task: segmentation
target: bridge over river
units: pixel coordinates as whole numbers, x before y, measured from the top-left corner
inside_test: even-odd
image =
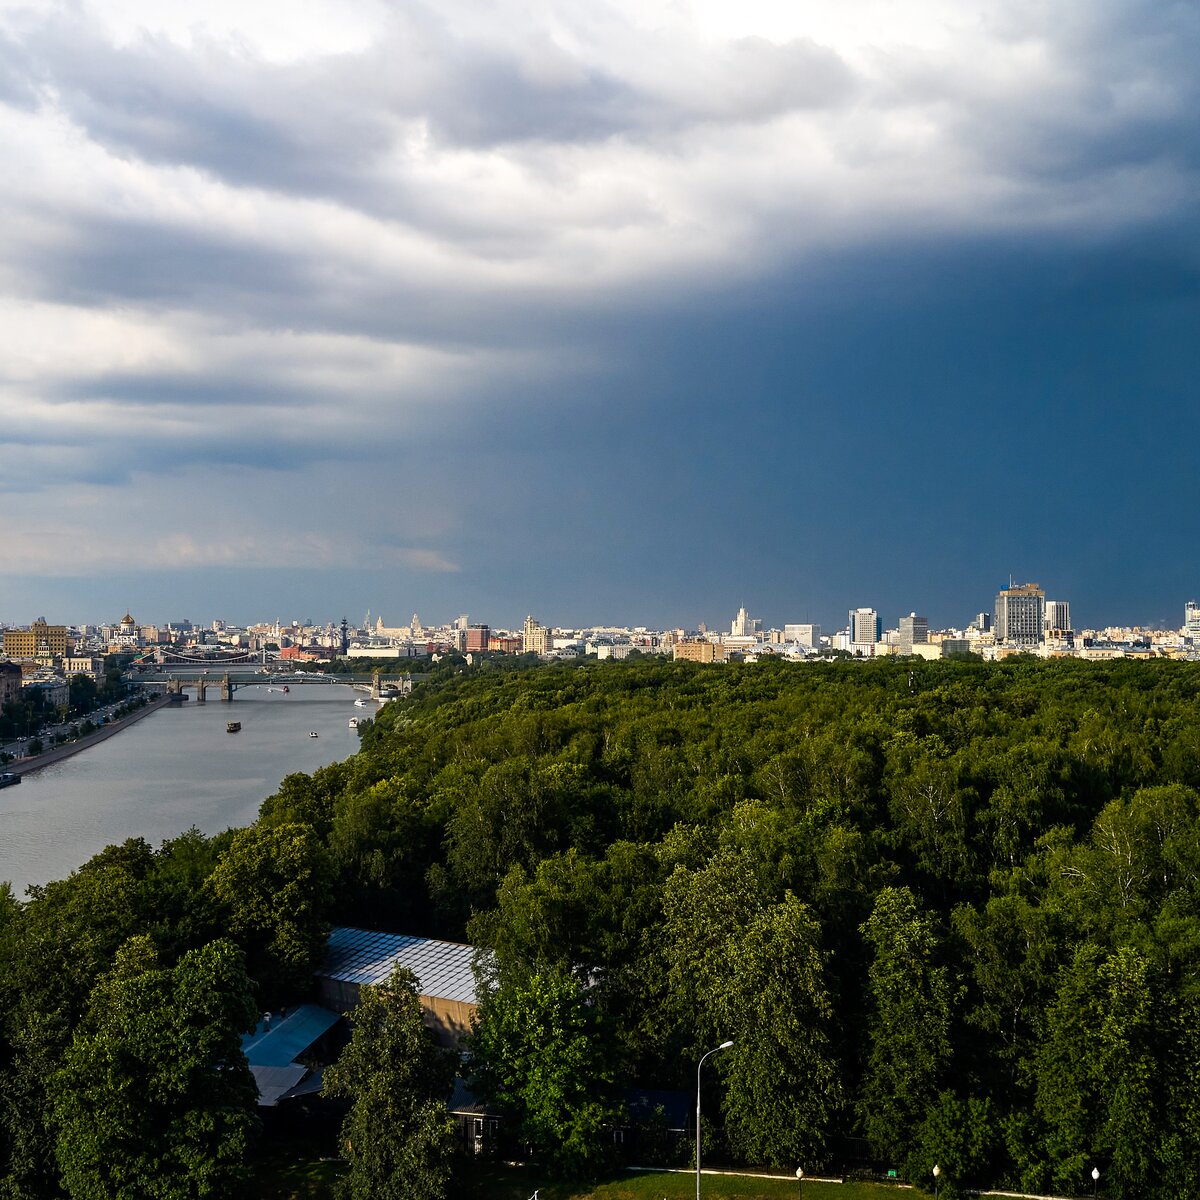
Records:
[[[222,702],[231,702],[236,691],[249,687],[265,687],[279,691],[296,686],[325,686],[337,684],[368,692],[376,700],[384,701],[410,692],[414,681],[410,675],[384,680],[377,672],[368,680],[361,675],[306,672],[290,674],[227,670],[222,672],[198,671],[194,668],[138,674],[137,681],[142,684],[159,687],[169,695],[183,701],[185,689],[195,689],[197,703],[205,703],[208,688],[218,689]]]

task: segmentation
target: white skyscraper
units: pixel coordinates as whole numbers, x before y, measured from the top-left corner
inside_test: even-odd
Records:
[[[1048,633],[1055,631],[1067,632],[1073,628],[1070,622],[1070,602],[1047,600],[1045,604],[1044,617],[1044,631]]]
[[[1195,601],[1188,601],[1185,606],[1184,636],[1189,638],[1195,643],[1200,644],[1200,605]]]
[[[756,638],[762,626],[762,619],[750,617],[744,606],[739,608],[738,612],[731,625],[730,636],[736,638]]]
[[[874,645],[882,638],[882,623],[876,609],[865,607],[849,610],[849,623],[850,643],[857,645]]]

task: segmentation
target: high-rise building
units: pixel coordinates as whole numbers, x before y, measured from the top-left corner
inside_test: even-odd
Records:
[[[551,648],[551,630],[537,622],[531,615],[527,615],[524,624],[522,634],[522,652],[546,655]]]
[[[882,622],[876,609],[861,607],[849,611],[849,640],[854,645],[874,645],[882,639]]]
[[[1044,623],[1044,631],[1048,634],[1056,632],[1064,633],[1072,631],[1069,602],[1048,600],[1045,602]]]
[[[1185,606],[1184,636],[1189,638],[1195,643],[1200,644],[1200,605],[1195,601],[1188,601]]]
[[[1045,593],[1037,584],[1031,583],[1002,589],[996,596],[994,634],[996,643],[1010,645],[1037,645],[1043,640],[1045,624]]]
[[[913,612],[908,615],[900,617],[898,629],[898,645],[900,654],[911,654],[913,644],[928,644],[928,619]]]
[[[763,626],[761,619],[750,617],[746,609],[742,605],[731,624],[730,636],[738,638],[755,638]]]
[[[472,652],[482,652],[487,650],[490,633],[490,627],[486,624],[476,624],[467,626],[465,651]]]

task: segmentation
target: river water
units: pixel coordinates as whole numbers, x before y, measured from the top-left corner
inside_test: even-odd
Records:
[[[62,878],[106,846],[139,835],[155,846],[195,825],[206,835],[254,821],[261,803],[288,773],[312,771],[353,754],[358,748],[357,732],[348,726],[350,716],[371,717],[377,706],[355,707],[352,701],[365,694],[341,685],[292,685],[288,694],[251,686],[238,691],[230,705],[214,699],[214,687],[205,706],[190,702],[160,709],[102,742],[56,764],[24,776],[21,785],[0,790],[0,879],[9,879],[19,897],[27,886]],[[227,721],[240,720],[242,731],[232,735],[225,730]]]

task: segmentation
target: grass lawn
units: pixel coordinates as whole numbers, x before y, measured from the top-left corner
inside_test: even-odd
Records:
[[[540,1200],[694,1200],[696,1179],[693,1173],[639,1173],[619,1172],[599,1183],[573,1184],[551,1181],[537,1171],[488,1163],[465,1163],[458,1162],[459,1169],[449,1191],[450,1200],[528,1200],[537,1189]],[[335,1182],[345,1168],[341,1161],[306,1157],[303,1145],[293,1144],[275,1147],[259,1160],[255,1193],[264,1200],[333,1200]],[[709,1200],[799,1200],[799,1183],[793,1178],[772,1179],[705,1174],[702,1181],[702,1195]],[[803,1189],[804,1200],[918,1200],[924,1193],[891,1185],[872,1183],[822,1183],[806,1180]]]
[[[574,1185],[546,1181],[544,1177],[522,1168],[505,1168],[493,1165],[470,1170],[453,1200],[527,1200],[537,1188],[540,1200],[693,1200],[695,1193],[695,1176],[691,1173],[622,1173],[598,1184]],[[716,1200],[799,1200],[799,1185],[795,1178],[772,1179],[703,1175],[702,1196]],[[805,1181],[803,1189],[804,1200],[898,1200],[920,1196],[919,1192],[890,1185],[867,1183],[828,1184]]]
[[[334,1183],[344,1169],[344,1164],[338,1160],[306,1157],[304,1149],[297,1145],[285,1145],[271,1148],[257,1161],[254,1194],[264,1200],[331,1200],[334,1194]]]

